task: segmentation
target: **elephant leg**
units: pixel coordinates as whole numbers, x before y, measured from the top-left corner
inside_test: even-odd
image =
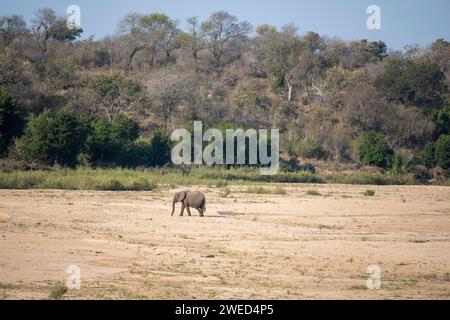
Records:
[[[181,216],[183,216],[184,215],[185,205],[183,202],[181,209],[180,217]]]
[[[203,208],[199,208],[199,210],[198,210],[200,214],[200,217],[203,217],[204,215],[204,209]]]
[[[188,204],[186,207],[189,217],[190,216],[191,216],[190,208]]]

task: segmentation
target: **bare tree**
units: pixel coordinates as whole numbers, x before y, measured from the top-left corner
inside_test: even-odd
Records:
[[[37,44],[42,53],[46,53],[47,49],[48,42],[52,36],[52,31],[56,23],[57,19],[54,11],[50,8],[41,8],[35,13],[35,17],[33,21],[33,25],[32,30]]]
[[[191,56],[194,60],[195,66],[195,71],[198,71],[198,60],[200,51],[206,48],[204,33],[203,35],[197,16],[196,18],[195,16],[187,19],[188,28],[188,32],[183,32],[180,36],[182,45],[189,50]]]
[[[195,97],[195,82],[189,77],[179,73],[175,72],[169,68],[167,68],[153,75],[151,79],[147,80],[145,84],[147,86],[150,98],[155,102],[156,111],[162,117],[164,129],[169,132],[170,121],[172,115],[177,109],[177,108],[183,104],[192,104]]]

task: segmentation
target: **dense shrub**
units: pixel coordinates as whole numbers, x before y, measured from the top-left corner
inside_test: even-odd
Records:
[[[86,138],[89,134],[90,124],[88,120],[64,109],[55,114],[51,113],[48,109],[38,116],[31,119],[19,144],[20,151],[19,152],[24,159],[48,165],[53,165],[57,164],[72,167],[76,166],[77,157],[85,145]]]
[[[384,168],[390,166],[392,160],[393,152],[385,140],[384,136],[378,133],[373,132],[369,132],[364,134],[358,147],[358,152],[359,158],[362,164],[367,165],[375,165]]]
[[[430,168],[434,167],[436,164],[435,148],[435,144],[431,142],[425,146],[425,147],[423,151],[419,155],[417,163],[419,163],[419,164],[427,167]]]
[[[87,140],[87,155],[91,164],[95,166],[116,165],[128,166],[133,165],[130,159],[133,155],[132,148],[139,135],[139,127],[137,123],[123,115],[119,115],[111,122],[102,119],[100,120],[94,120],[92,133]]]
[[[171,161],[171,141],[168,135],[164,131],[160,130],[156,130],[153,134],[150,147],[152,151],[151,162],[151,166],[156,166],[158,167],[163,166]]]
[[[22,132],[25,121],[21,114],[19,109],[16,105],[12,103],[9,95],[4,89],[0,87],[0,157],[5,155],[9,146],[12,142],[14,138],[19,136]]]
[[[294,157],[293,157],[289,160],[285,160],[281,159],[280,162],[280,167],[283,172],[296,172],[303,171],[308,172],[314,174],[315,172],[315,167],[311,164],[307,163],[303,165],[301,165],[300,161]]]
[[[287,144],[287,149],[288,153],[297,156],[308,159],[324,159],[327,157],[327,153],[321,145],[314,140],[310,139],[306,139],[301,141],[297,140],[294,140]]]
[[[449,169],[450,167],[450,135],[441,135],[439,139],[436,141],[435,146],[435,157],[437,165],[443,168],[444,169]]]

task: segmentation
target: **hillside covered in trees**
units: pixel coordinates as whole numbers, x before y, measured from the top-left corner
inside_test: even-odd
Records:
[[[172,130],[191,126],[194,120],[202,120],[208,127],[280,128],[283,159],[290,160],[289,169],[295,169],[296,160],[317,164],[348,167],[375,166],[395,174],[406,173],[421,179],[440,179],[446,176],[450,167],[450,42],[440,38],[426,47],[410,46],[403,52],[391,51],[384,42],[344,41],[301,30],[294,25],[287,25],[280,29],[267,25],[253,26],[226,12],[214,12],[205,22],[193,17],[179,23],[163,13],[126,15],[111,36],[100,40],[79,40],[82,30],[67,27],[65,20],[56,16],[51,8],[42,8],[29,26],[20,15],[0,17],[0,151],[2,157],[21,162],[74,167],[78,165],[135,167],[140,166],[162,166],[170,162],[170,134]]]

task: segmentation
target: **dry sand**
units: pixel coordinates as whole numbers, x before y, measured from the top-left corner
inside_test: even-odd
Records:
[[[200,218],[194,209],[192,217],[170,217],[171,195],[183,187],[157,192],[101,192],[45,190],[0,190],[0,299],[47,299],[56,282],[66,280],[68,267],[75,264],[81,268],[81,289],[68,291],[62,298],[69,299],[450,299],[450,187],[401,186],[284,185],[287,195],[269,195],[247,194],[244,186],[230,187],[232,193],[226,198],[220,197],[221,189],[194,186],[189,189],[204,191],[208,198],[206,218]],[[367,267],[375,265],[381,269],[381,290],[367,290]],[[368,189],[376,190],[375,197],[366,197],[362,193]],[[309,189],[320,191],[320,196],[305,195]]]

